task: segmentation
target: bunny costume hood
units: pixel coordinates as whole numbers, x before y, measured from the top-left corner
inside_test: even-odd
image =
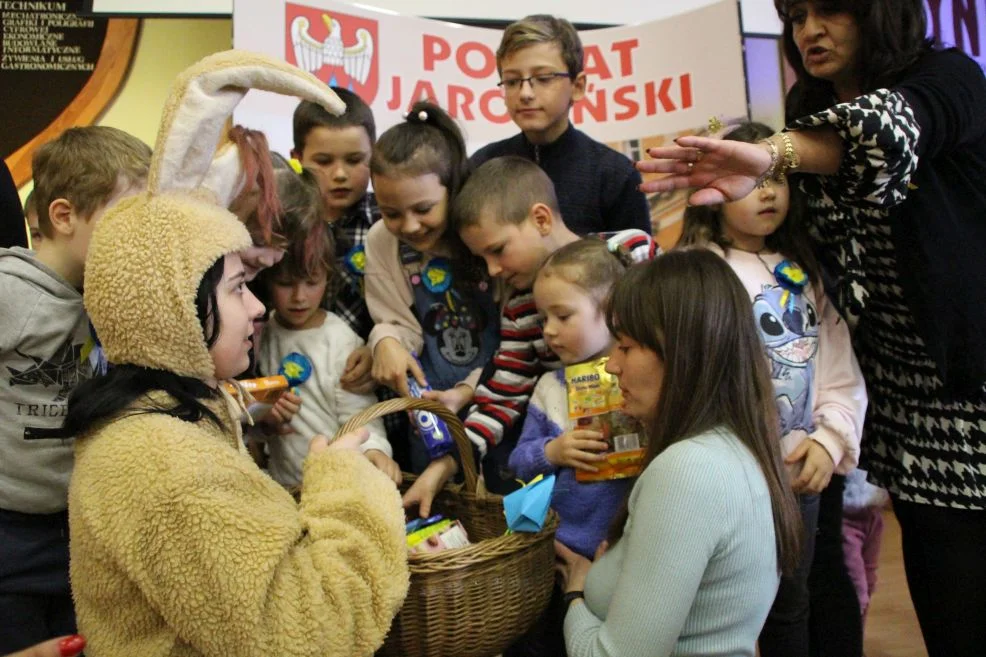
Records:
[[[227,51],[206,58],[179,75],[165,106],[145,193],[122,201],[104,216],[95,229],[87,257],[84,302],[110,363],[138,365],[198,378],[212,378],[214,369],[195,310],[194,299],[203,274],[222,256],[252,245],[247,229],[221,203],[228,203],[244,185],[236,147],[226,146],[214,162],[213,157],[230,113],[250,87],[309,98],[338,114],[346,109],[342,101],[318,79],[287,64],[254,53]]]

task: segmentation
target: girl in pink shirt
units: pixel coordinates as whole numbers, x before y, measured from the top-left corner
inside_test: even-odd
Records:
[[[798,494],[806,533],[802,561],[794,576],[782,578],[780,588],[759,640],[761,656],[809,657],[809,600],[808,579],[816,547],[816,529],[827,524],[819,515],[820,497],[834,475],[844,475],[856,467],[867,399],[863,379],[851,347],[849,330],[825,295],[800,217],[801,203],[784,179],[769,179],[743,199],[717,206],[691,206],[686,210],[681,245],[696,245],[719,253],[739,276],[750,296],[756,322],[770,363],[781,427],[781,445],[794,491]],[[751,123],[731,128],[724,139],[754,143],[775,133],[763,124]],[[841,529],[841,503],[834,524]],[[841,531],[832,538],[838,542],[841,557]],[[841,502],[841,477],[837,494]]]

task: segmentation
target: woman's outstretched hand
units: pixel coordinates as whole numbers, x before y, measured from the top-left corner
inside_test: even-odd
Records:
[[[665,192],[677,189],[697,188],[687,201],[692,205],[708,205],[734,201],[741,199],[753,191],[757,180],[771,166],[771,154],[767,145],[693,136],[685,136],[675,140],[676,146],[650,148],[647,153],[654,159],[636,162],[636,168],[643,173],[664,173],[672,175],[643,183],[639,188],[645,192]]]

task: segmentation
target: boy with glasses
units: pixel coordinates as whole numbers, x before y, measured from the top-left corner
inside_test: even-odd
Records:
[[[475,153],[470,159],[475,167],[496,156],[514,155],[533,160],[548,174],[555,186],[562,216],[572,231],[579,235],[635,228],[652,233],[647,200],[638,189],[641,179],[628,158],[577,130],[569,120],[569,108],[585,95],[586,75],[583,69],[583,48],[577,32],[569,21],[547,15],[531,15],[506,27],[497,54],[497,64],[508,113],[521,130],[521,134],[486,146]]]

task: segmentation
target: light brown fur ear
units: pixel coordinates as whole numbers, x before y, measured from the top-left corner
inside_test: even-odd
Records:
[[[148,190],[153,194],[170,191],[195,189],[202,185],[212,190],[220,204],[235,196],[243,182],[235,149],[225,149],[217,160],[216,168],[210,171],[217,148],[227,129],[227,122],[233,110],[251,88],[300,97],[318,103],[334,114],[345,112],[345,105],[334,92],[316,77],[284,62],[265,55],[243,51],[231,50],[206,57],[179,75],[166,102],[148,179]]]

